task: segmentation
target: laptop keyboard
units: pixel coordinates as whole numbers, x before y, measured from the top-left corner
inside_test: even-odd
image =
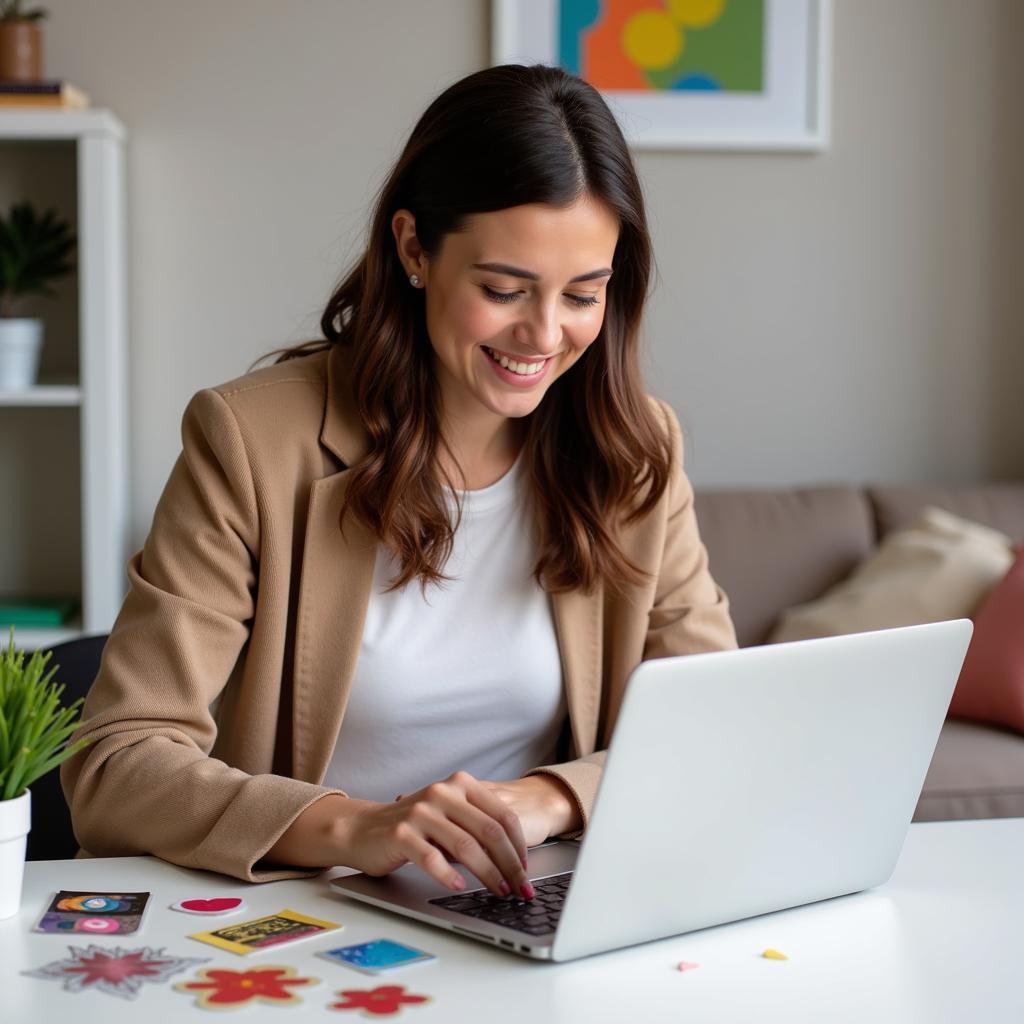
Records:
[[[517,896],[497,897],[486,888],[431,899],[427,902],[448,910],[467,915],[532,935],[548,934],[554,931],[565,900],[572,875],[570,871],[533,881],[535,899],[527,900]]]

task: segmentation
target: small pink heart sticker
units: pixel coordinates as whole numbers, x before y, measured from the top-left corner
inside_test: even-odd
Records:
[[[195,914],[204,914],[213,915],[230,913],[245,908],[245,902],[239,897],[216,897],[207,899],[197,898],[186,899],[172,905],[172,909]]]

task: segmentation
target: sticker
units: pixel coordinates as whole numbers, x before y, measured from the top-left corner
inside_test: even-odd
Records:
[[[236,897],[216,897],[212,898],[194,898],[182,900],[171,905],[171,909],[193,914],[213,916],[237,912],[246,909],[247,905],[243,899]]]
[[[189,937],[241,955],[245,955],[270,947],[318,936],[343,928],[340,924],[307,916],[291,910],[285,909],[278,913],[247,921],[230,924],[214,930],[193,934]]]
[[[34,931],[55,934],[84,933],[97,935],[128,934],[138,931],[150,896],[149,892],[90,892],[60,890],[55,894],[41,917],[33,927]]]
[[[62,981],[63,990],[76,993],[94,989],[129,1000],[136,999],[142,983],[159,983],[195,964],[208,962],[210,958],[184,958],[166,955],[163,948],[155,949],[148,947],[132,950],[118,948],[104,948],[91,945],[85,948],[69,946],[70,956],[38,969],[20,972],[25,976]]]
[[[763,950],[762,957],[775,960],[787,960],[788,956],[772,948]]]
[[[245,970],[236,970],[228,968],[202,968],[197,973],[197,980],[176,983],[173,987],[178,991],[188,994],[196,994],[195,1005],[205,1009],[229,1008],[259,1002],[275,1005],[298,1005],[303,1001],[293,989],[319,984],[319,978],[298,976],[295,968],[287,966],[266,966]]]
[[[683,972],[698,968],[702,965],[692,962],[680,961],[677,966],[677,969],[681,972]]]
[[[344,997],[343,1001],[328,1004],[328,1009],[339,1010],[363,1010],[365,1016],[381,1016],[398,1014],[403,1004],[422,1004],[432,1001],[429,996],[406,994],[405,986],[387,985],[368,990],[348,989],[335,993]]]
[[[321,951],[317,955],[336,963],[340,963],[366,973],[374,974],[411,964],[431,961],[437,959],[436,955],[384,938],[367,942]]]

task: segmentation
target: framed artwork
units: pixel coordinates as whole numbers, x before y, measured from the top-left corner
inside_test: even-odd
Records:
[[[554,64],[577,75],[601,91],[631,147],[640,150],[677,149],[712,150],[822,150],[827,145],[831,35],[831,0],[492,0],[492,63]]]

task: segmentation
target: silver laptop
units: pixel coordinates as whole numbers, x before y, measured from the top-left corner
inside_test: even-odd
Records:
[[[530,848],[528,874],[538,894],[534,901],[493,896],[466,868],[456,865],[468,882],[466,891],[453,894],[411,863],[381,878],[359,873],[333,879],[330,884],[339,893],[533,958],[564,961],[868,889],[886,882],[896,866],[972,633],[971,620],[960,619],[872,632],[641,662],[630,677],[586,832],[580,841],[552,841]]]

